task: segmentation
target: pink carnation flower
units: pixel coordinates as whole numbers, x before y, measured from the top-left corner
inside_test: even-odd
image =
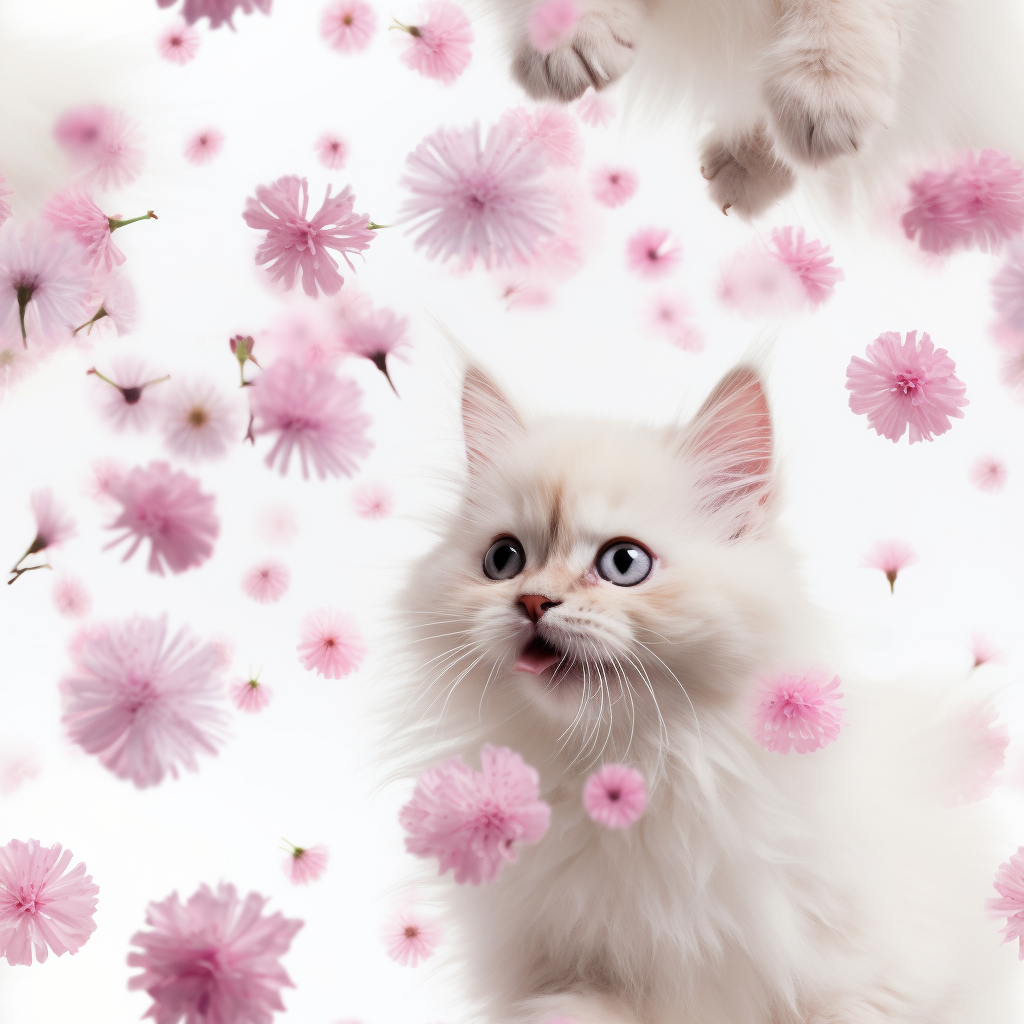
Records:
[[[241,418],[236,404],[209,381],[174,382],[162,393],[161,414],[161,428],[166,446],[173,455],[193,460],[222,458],[242,436]]]
[[[159,36],[157,42],[157,49],[163,59],[182,66],[194,59],[198,51],[200,40],[200,36],[197,30],[179,18],[170,24]]]
[[[361,0],[336,0],[323,11],[320,24],[320,32],[323,39],[334,49],[344,53],[353,53],[365,50],[369,45],[377,26],[377,16],[372,7]]]
[[[129,952],[128,965],[144,971],[128,980],[129,990],[144,989],[154,1001],[146,1015],[157,1024],[257,1024],[271,1024],[272,1012],[284,1010],[280,989],[293,984],[279,962],[304,922],[283,917],[281,913],[265,915],[266,898],[251,892],[241,901],[233,885],[221,883],[214,892],[204,884],[182,905],[176,892],[161,902],[150,903],[145,919],[150,931],[138,931],[130,942],[141,950]]]
[[[553,234],[559,220],[559,207],[549,185],[542,179],[547,165],[539,145],[524,144],[515,128],[504,120],[489,132],[482,146],[478,126],[460,131],[440,129],[419,144],[406,160],[407,173],[401,182],[413,193],[402,211],[412,230],[418,232],[415,245],[424,248],[429,259],[456,259],[469,270],[479,258],[488,268],[512,266],[531,259],[543,240]]]
[[[1001,490],[1005,486],[1007,475],[1007,469],[1005,463],[998,459],[990,456],[985,456],[977,460],[972,464],[969,475],[972,484],[981,490],[988,492],[995,492]]]
[[[542,53],[546,53],[558,46],[568,42],[583,12],[582,8],[576,0],[543,0],[531,11],[527,23],[528,36],[533,46]]]
[[[123,560],[129,559],[146,539],[150,541],[149,571],[163,575],[167,567],[176,574],[202,564],[212,555],[214,542],[219,533],[219,521],[216,514],[214,496],[201,493],[198,481],[183,473],[175,471],[165,462],[152,462],[145,468],[137,467],[111,481],[107,491],[122,507],[121,514],[109,525],[109,529],[124,531],[107,548],[131,539],[131,544]]]
[[[550,105],[539,105],[532,113],[519,106],[505,112],[502,117],[519,135],[522,140],[539,144],[545,155],[550,166],[578,168],[582,164],[584,149],[575,118],[564,109]]]
[[[236,10],[248,15],[257,10],[270,14],[272,0],[185,0],[179,11],[187,23],[191,25],[204,17],[209,18],[209,27],[214,30],[225,24],[234,29],[232,19]],[[160,7],[171,7],[178,0],[156,0]],[[157,1024],[165,1024],[162,1020]]]
[[[845,276],[841,269],[833,266],[833,258],[829,253],[829,247],[817,240],[806,240],[803,228],[784,227],[772,229],[768,252],[774,259],[791,270],[798,278],[803,288],[808,304],[815,308],[831,297],[837,282],[844,280]]]
[[[225,140],[224,133],[215,127],[209,127],[201,130],[190,137],[186,144],[184,151],[185,158],[192,164],[199,165],[207,163],[216,157],[222,150]]]
[[[13,210],[9,203],[5,202],[5,197],[15,194],[15,190],[8,187],[6,179],[0,174],[0,227],[13,215]]]
[[[909,566],[917,563],[917,557],[910,545],[905,542],[897,540],[882,540],[876,542],[864,561],[863,566],[883,571],[890,586],[891,593],[894,593],[894,586],[899,573]]]
[[[211,643],[202,643],[186,628],[169,640],[166,619],[135,617],[120,623],[99,625],[80,635],[73,646],[74,669],[61,683],[63,722],[70,738],[120,778],[130,779],[139,789],[159,784],[167,773],[177,780],[180,768],[198,771],[197,752],[216,755],[226,717],[219,707],[222,692],[217,651]]]
[[[896,443],[909,426],[909,443],[933,439],[951,429],[950,417],[963,418],[962,407],[967,405],[965,386],[955,375],[955,364],[944,349],[935,349],[927,332],[918,340],[916,331],[910,331],[903,342],[898,332],[885,332],[866,348],[867,360],[854,356],[848,366],[846,387],[851,393],[848,405],[855,414],[867,414],[869,427]]]
[[[613,101],[605,95],[590,87],[572,106],[582,122],[593,127],[607,127],[616,116],[616,107]]]
[[[717,295],[723,304],[745,316],[760,317],[777,317],[791,314],[802,308],[806,301],[806,293],[799,275],[755,242],[740,248],[722,263]]]
[[[384,925],[382,935],[387,954],[394,961],[403,966],[415,967],[432,956],[443,934],[438,924],[420,913],[418,909],[412,906],[405,906],[397,909],[389,916]]]
[[[94,314],[88,320],[76,327],[73,333],[77,334],[84,329],[87,335],[91,334],[94,327],[98,325],[101,332],[104,321],[112,326],[116,336],[121,337],[131,333],[135,329],[137,318],[137,308],[135,292],[130,280],[122,273],[112,274],[97,282],[98,287],[94,291],[93,305],[98,299],[99,305]]]
[[[390,375],[387,361],[389,356],[409,346],[406,339],[407,319],[398,317],[391,309],[382,308],[377,310],[368,310],[345,318],[341,327],[341,342],[344,350],[367,359],[383,374],[392,388],[397,393]]]
[[[698,352],[703,351],[705,344],[705,337],[694,321],[692,308],[686,300],[680,297],[671,295],[662,295],[655,298],[650,308],[649,319],[652,326],[666,337],[668,341],[683,351]]]
[[[353,505],[358,516],[367,519],[378,519],[388,517],[393,513],[395,501],[393,492],[389,486],[381,482],[365,481],[356,486],[353,492]]]
[[[1008,861],[1000,865],[993,885],[1001,898],[989,900],[989,909],[995,917],[1006,917],[1007,921],[1004,931],[1004,943],[1020,939],[1019,952],[1019,959],[1024,961],[1024,847],[1021,847]]]
[[[318,298],[319,290],[333,296],[345,282],[329,249],[339,251],[350,269],[355,270],[347,254],[362,252],[368,248],[374,236],[368,216],[354,212],[354,197],[349,186],[332,198],[329,185],[322,206],[311,220],[306,217],[308,206],[308,186],[305,178],[285,176],[268,186],[256,186],[256,199],[248,198],[243,216],[248,226],[268,233],[256,252],[256,264],[270,264],[268,270],[273,281],[282,281],[287,291],[294,287],[296,276],[301,273],[303,289],[311,298]]]
[[[328,476],[353,475],[360,460],[370,452],[372,444],[366,434],[371,419],[361,410],[362,392],[354,381],[347,378],[339,379],[327,369],[303,367],[282,359],[273,364],[260,378],[250,395],[254,435],[277,434],[274,445],[266,458],[266,464],[273,469],[276,462],[282,475],[287,472],[293,451],[298,451],[304,477],[308,478],[310,461],[320,480]]]
[[[784,754],[794,750],[800,753],[808,753],[824,748],[838,737],[842,722],[843,711],[840,705],[843,695],[838,689],[840,681],[838,675],[829,680],[828,673],[810,672],[802,676],[784,674],[761,680],[756,692],[752,723],[752,736],[767,750]]]
[[[480,753],[482,771],[474,772],[456,756],[424,771],[418,779],[412,799],[401,809],[399,820],[407,834],[405,842],[408,852],[420,857],[438,857],[440,874],[453,870],[456,883],[488,884],[496,878],[505,860],[516,860],[516,842],[538,842],[547,830],[551,807],[539,799],[539,777],[536,770],[524,763],[520,755],[507,748],[485,745]]]
[[[125,257],[112,240],[111,221],[87,194],[73,187],[55,195],[44,208],[44,216],[59,231],[67,231],[88,255],[95,269],[102,265],[108,272],[116,265],[124,264]]]
[[[627,241],[626,260],[628,268],[648,278],[660,278],[671,272],[681,260],[682,252],[681,247],[670,240],[669,229],[647,228],[634,233]]]
[[[315,146],[317,156],[321,164],[331,170],[339,170],[345,167],[348,157],[348,148],[345,142],[339,137],[331,133],[325,133],[317,139]]]
[[[306,848],[290,845],[291,852],[284,865],[285,872],[293,883],[304,885],[317,880],[321,877],[326,869],[329,857],[327,847],[323,845],[317,845]]]
[[[242,590],[252,599],[261,604],[274,603],[280,600],[289,587],[290,581],[290,572],[287,566],[278,562],[265,562],[253,568],[246,573],[242,582]]]
[[[922,251],[947,254],[956,249],[976,248],[986,252],[996,252],[1005,241],[1019,235],[1024,229],[1024,167],[1003,153],[989,149],[959,154],[947,166],[925,171],[910,182],[908,208],[900,220],[907,239],[916,240]]]
[[[87,874],[85,865],[80,862],[67,872],[72,856],[71,851],[62,849],[60,844],[45,848],[38,840],[31,839],[26,843],[15,839],[0,849],[0,956],[5,957],[10,965],[32,965],[34,956],[39,963],[45,962],[51,949],[58,956],[77,953],[96,928],[94,917],[99,889]]]
[[[237,709],[246,713],[256,713],[264,709],[269,703],[272,693],[270,688],[260,683],[258,679],[254,677],[235,682],[230,689],[230,694],[232,701]]]
[[[76,535],[76,525],[67,508],[57,501],[51,489],[44,487],[32,491],[30,502],[36,525],[36,535],[28,551],[29,555],[57,545]]]
[[[56,579],[51,591],[51,597],[54,605],[60,615],[70,618],[82,618],[90,613],[92,606],[92,601],[89,591],[81,581],[74,576],[62,575]]]
[[[99,105],[89,105],[70,110],[60,118],[54,128],[54,134],[59,144],[65,149],[75,170],[82,172],[87,179],[102,190],[121,187],[138,178],[145,160],[141,146],[142,138],[138,125],[124,111]]]
[[[314,671],[328,679],[340,679],[357,670],[367,654],[366,644],[353,616],[334,609],[322,608],[305,616],[300,626],[300,642],[297,647],[300,662],[307,671]]]
[[[607,764],[589,776],[583,790],[583,804],[587,813],[596,823],[612,829],[624,829],[636,822],[644,813],[647,803],[647,791],[643,775],[633,768],[620,764]]]
[[[406,26],[396,21],[395,26],[409,34],[410,40],[400,57],[407,66],[425,76],[450,84],[463,73],[470,61],[473,32],[468,19],[459,6],[447,0],[431,0],[423,8],[423,16],[418,25]]]
[[[155,378],[145,364],[133,354],[114,358],[113,376],[106,376],[94,367],[85,372],[109,386],[101,391],[103,411],[116,429],[127,429],[143,430],[149,427],[155,407],[150,387],[167,381],[169,376]]]
[[[594,171],[592,177],[592,190],[595,198],[603,205],[610,208],[614,208],[625,204],[635,193],[638,186],[638,179],[635,173],[625,168],[617,167],[601,167]]]

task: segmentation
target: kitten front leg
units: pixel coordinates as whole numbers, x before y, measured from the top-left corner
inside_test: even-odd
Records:
[[[706,140],[701,159],[701,173],[708,182],[708,189],[713,202],[725,213],[733,210],[742,217],[752,217],[762,213],[793,188],[796,178],[787,164],[778,158],[765,124],[758,124],[750,131],[727,137],[714,134]]]
[[[776,40],[765,59],[767,72],[763,87],[775,132],[783,149],[795,161],[816,165],[860,149],[871,130],[887,123],[891,116],[899,64],[899,27],[892,0],[788,0]]]
[[[565,1024],[566,1019],[576,1024],[638,1024],[637,1017],[620,1001],[608,995],[592,993],[568,992],[534,997],[520,1004],[512,1020],[512,1024]]]

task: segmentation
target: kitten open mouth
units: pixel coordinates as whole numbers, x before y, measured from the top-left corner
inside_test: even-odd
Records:
[[[538,676],[559,663],[565,653],[537,634],[522,651],[515,665],[515,671],[530,673]]]

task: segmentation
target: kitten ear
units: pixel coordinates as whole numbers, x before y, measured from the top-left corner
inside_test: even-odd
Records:
[[[470,471],[478,472],[493,459],[495,455],[509,439],[524,432],[522,421],[501,390],[479,369],[470,366],[465,375],[462,391],[462,418],[467,457]]]

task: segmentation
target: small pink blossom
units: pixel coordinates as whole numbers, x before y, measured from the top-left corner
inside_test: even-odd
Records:
[[[660,278],[671,272],[681,260],[682,250],[679,245],[670,240],[670,230],[661,228],[648,228],[636,232],[628,239],[626,249],[626,261],[628,268],[649,279]]]
[[[583,790],[583,804],[587,813],[596,823],[612,829],[624,829],[636,822],[643,814],[647,805],[646,783],[642,774],[633,768],[620,764],[607,764],[589,776]]]
[[[970,651],[973,659],[972,670],[986,664],[992,664],[1001,663],[1005,657],[988,636],[979,632],[973,632],[970,639]]]
[[[787,227],[772,229],[768,252],[774,259],[791,270],[798,278],[803,288],[808,304],[815,308],[832,296],[836,283],[845,279],[843,271],[834,265],[828,246],[817,240],[806,240],[804,228]]]
[[[1006,916],[1007,922],[1004,932],[1004,943],[1020,939],[1019,959],[1024,961],[1024,846],[1000,866],[993,886],[1002,898],[989,900],[988,906],[994,917]]]
[[[260,604],[277,603],[289,588],[291,575],[287,566],[278,562],[264,562],[254,567],[245,574],[242,581],[242,588],[245,594]]]
[[[320,32],[323,39],[334,49],[344,53],[353,53],[365,50],[369,45],[377,26],[377,16],[372,7],[361,0],[336,0],[323,11],[320,24]]]
[[[316,140],[315,149],[320,163],[325,167],[332,170],[340,170],[345,167],[348,157],[348,146],[340,137],[332,133],[325,133]]]
[[[592,189],[594,197],[603,205],[610,208],[620,207],[633,197],[638,186],[638,178],[634,172],[626,168],[605,166],[595,170],[592,175]]]
[[[238,710],[247,713],[257,713],[265,708],[269,704],[272,694],[271,689],[258,681],[257,677],[239,680],[230,687],[230,694],[232,701]]]
[[[107,322],[113,327],[115,336],[122,337],[129,334],[134,330],[137,320],[137,306],[134,288],[123,272],[103,276],[97,283],[90,308],[96,308],[96,312],[86,321],[75,328],[73,333],[77,334],[84,329],[88,336],[95,326],[101,331]]]
[[[344,350],[352,354],[368,359],[384,376],[397,393],[388,368],[388,357],[407,348],[407,319],[398,317],[391,309],[382,308],[375,310],[369,309],[344,318],[341,327],[341,343]]]
[[[72,856],[71,851],[62,849],[60,844],[45,848],[38,840],[30,839],[27,843],[14,839],[0,849],[0,956],[5,957],[10,965],[31,965],[34,957],[38,963],[45,962],[51,949],[57,956],[77,953],[96,928],[94,917],[99,889],[87,874],[84,863],[79,863],[67,872]]]
[[[376,519],[385,518],[393,514],[395,500],[393,492],[389,486],[381,482],[369,481],[364,481],[353,489],[353,505],[357,515],[366,519]]]
[[[604,94],[596,91],[591,87],[574,103],[574,108],[581,121],[593,127],[607,127],[616,115],[616,107],[614,102]]]
[[[167,463],[153,461],[146,468],[136,467],[109,483],[108,492],[122,507],[121,513],[107,528],[124,532],[105,547],[109,548],[128,540],[132,541],[123,560],[129,559],[146,539],[150,541],[149,571],[163,575],[167,567],[175,574],[200,565],[212,555],[219,528],[214,496],[201,492],[197,479],[173,470]]]
[[[450,84],[463,73],[470,61],[474,35],[468,19],[459,6],[447,0],[429,0],[422,9],[422,15],[418,25],[408,26],[396,22],[395,26],[409,34],[410,39],[400,58],[409,68],[425,76]]]
[[[113,358],[112,376],[107,376],[94,367],[87,370],[87,375],[95,376],[105,386],[99,393],[104,413],[116,429],[144,430],[150,426],[156,405],[151,387],[165,382],[169,377],[154,377],[151,370],[136,356],[129,354]]]
[[[216,157],[222,150],[225,140],[225,133],[214,127],[207,127],[195,133],[187,140],[184,151],[185,158],[192,164],[199,165],[207,163]]]
[[[807,300],[804,286],[798,274],[755,242],[740,248],[722,263],[717,295],[723,304],[745,316],[764,318],[790,315],[803,307]]]
[[[31,746],[18,745],[13,747],[7,747],[0,757],[0,794],[9,795],[19,790],[25,782],[36,778],[40,774],[41,768],[35,751]]]
[[[753,737],[767,750],[784,754],[794,750],[800,753],[809,753],[824,748],[838,737],[842,723],[843,712],[840,702],[844,695],[837,690],[840,682],[838,675],[829,680],[829,673],[810,672],[802,676],[784,674],[760,680],[756,694],[751,728]]]
[[[225,24],[234,29],[232,21],[236,9],[247,15],[259,10],[266,14],[270,14],[272,0],[185,0],[179,12],[190,26],[205,16],[209,21],[209,27],[214,30]],[[156,0],[160,7],[171,7],[178,0]],[[163,1020],[157,1024],[166,1024]]]
[[[328,861],[328,848],[323,845],[316,845],[308,848],[292,846],[291,852],[284,865],[285,872],[293,883],[304,885],[317,880],[321,877],[326,869]]]
[[[481,750],[481,772],[475,772],[455,756],[421,773],[411,800],[400,811],[399,820],[406,833],[406,850],[419,857],[438,857],[440,874],[453,870],[456,883],[492,883],[506,860],[515,861],[517,842],[534,843],[541,839],[549,826],[550,806],[539,799],[539,777],[537,771],[523,762],[521,756],[507,748],[485,745]]]
[[[183,65],[194,59],[198,51],[200,40],[198,31],[180,18],[170,24],[159,36],[157,40],[157,48],[162,58],[174,64]]]
[[[539,144],[550,166],[577,168],[582,165],[584,149],[575,118],[563,108],[543,104],[530,112],[521,107],[512,108],[501,116],[519,135],[522,140]]]
[[[1005,463],[998,459],[990,456],[978,458],[971,466],[969,476],[971,481],[978,489],[988,492],[994,492],[1002,490],[1005,485],[1007,476],[1007,469]]]
[[[528,36],[533,46],[541,53],[545,53],[569,41],[583,12],[578,0],[542,0],[530,13],[527,23]]]
[[[668,341],[683,351],[698,352],[703,351],[705,344],[705,337],[695,322],[692,308],[689,302],[680,296],[664,294],[655,297],[649,309],[649,322],[654,329],[665,336]]]
[[[76,576],[62,575],[56,579],[51,591],[52,600],[59,614],[69,618],[82,618],[90,613],[92,606],[91,596],[85,585]]]
[[[909,544],[899,540],[881,540],[876,542],[865,558],[863,566],[883,571],[890,586],[891,593],[894,593],[894,586],[899,573],[911,565],[916,564],[917,556]]]
[[[44,487],[32,491],[30,502],[36,525],[35,537],[28,553],[35,553],[60,544],[74,536],[77,530],[74,520],[65,506],[58,502],[50,488]]]
[[[0,174],[0,227],[13,215],[13,210],[9,203],[5,202],[5,197],[15,194],[15,190],[8,187],[6,179]]]
[[[209,381],[188,380],[174,382],[161,393],[160,424],[166,447],[174,455],[194,461],[221,458],[241,440],[243,429],[239,409],[234,402]]]
[[[403,966],[415,967],[432,956],[443,935],[441,928],[436,922],[425,916],[414,906],[405,906],[397,909],[387,918],[382,931],[383,942],[388,956],[397,963]]]
[[[68,232],[90,257],[94,270],[102,266],[108,272],[125,262],[125,256],[112,241],[112,231],[136,220],[157,219],[153,211],[128,221],[107,217],[87,193],[73,187],[55,195],[44,208],[44,215],[56,230]]]
[[[21,338],[5,338],[0,332],[0,400],[8,392],[16,388],[19,383],[29,377],[45,360],[50,353],[34,345],[30,348],[26,348]]]
[[[138,124],[122,110],[98,105],[88,105],[70,110],[59,119],[54,129],[54,136],[67,153],[74,169],[80,172],[99,189],[119,188],[136,179],[141,171],[144,161],[144,154],[141,147],[142,137]]]
[[[903,342],[898,332],[885,332],[866,348],[867,360],[853,356],[847,370],[847,389],[851,391],[849,406],[856,415],[867,414],[869,427],[896,443],[909,426],[909,443],[933,439],[951,429],[950,417],[963,418],[962,407],[967,405],[965,386],[955,375],[955,364],[944,349],[935,349],[927,332],[918,340],[916,331],[910,331]]]
[[[297,647],[300,662],[307,671],[314,671],[328,679],[340,679],[357,670],[367,654],[366,644],[353,616],[334,609],[322,608],[305,616],[300,626],[300,642]]]

